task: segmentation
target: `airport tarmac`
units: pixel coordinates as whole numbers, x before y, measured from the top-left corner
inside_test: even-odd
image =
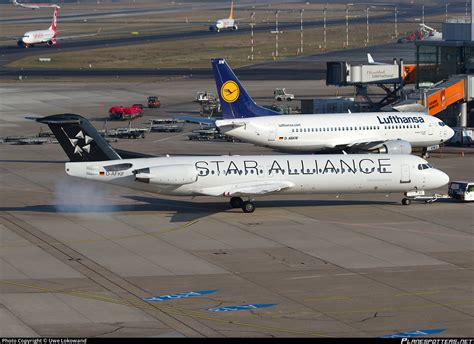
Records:
[[[68,177],[64,171],[65,155],[58,144],[20,146],[0,144],[0,265],[0,336],[123,337],[377,337],[418,330],[438,330],[436,337],[474,337],[474,257],[472,204],[446,201],[400,205],[402,194],[368,194],[354,195],[270,196],[257,199],[255,213],[249,214],[229,208],[227,199],[204,197],[170,197],[89,182]],[[165,82],[117,84],[18,83],[0,87],[0,136],[36,134],[40,129],[37,123],[25,120],[25,116],[73,112],[91,118],[99,130],[110,106],[145,102],[147,95],[160,95],[162,108],[145,110],[145,116],[132,124],[137,127],[151,118],[197,113],[199,106],[192,101],[197,91],[206,90],[216,93],[213,81],[180,79]],[[185,133],[149,133],[145,139],[121,140],[113,145],[119,148],[153,154],[277,154],[269,150],[242,143],[189,142]],[[334,95],[336,88],[326,88],[323,81],[248,81],[245,87],[260,102],[269,104],[274,87],[285,87],[297,96]],[[465,154],[445,148],[431,155],[430,162],[454,179],[473,179],[474,154],[466,147]],[[144,298],[166,295],[157,302],[146,302]],[[110,127],[124,126],[128,123],[109,122]],[[434,192],[446,193],[447,187]]]

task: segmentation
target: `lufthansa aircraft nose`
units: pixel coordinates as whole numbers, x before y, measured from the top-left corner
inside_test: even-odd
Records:
[[[446,136],[445,141],[447,141],[451,139],[454,135],[455,133],[453,129],[451,127],[447,126],[446,131]]]

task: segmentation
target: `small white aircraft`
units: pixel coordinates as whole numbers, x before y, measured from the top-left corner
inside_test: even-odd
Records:
[[[230,197],[230,205],[234,208],[241,208],[246,214],[255,211],[254,197],[271,194],[302,194],[381,193],[419,191],[438,188],[449,183],[449,177],[443,172],[434,168],[422,158],[411,155],[369,155],[365,154],[303,155],[211,156],[179,156],[145,157],[141,154],[117,151],[112,148],[85,117],[73,114],[58,114],[35,120],[49,126],[71,161],[65,164],[66,173],[71,176],[127,187],[144,191],[177,196],[205,196]],[[406,197],[401,203],[408,205]]]
[[[46,3],[20,3],[16,0],[12,0],[13,5],[25,8],[35,9],[44,8],[49,8],[53,7],[56,8],[60,8],[60,6],[56,4]]]
[[[221,132],[253,144],[288,152],[305,152],[309,153],[343,151],[354,153],[370,152],[375,153],[410,154],[413,147],[427,148],[438,145],[447,141],[454,135],[454,131],[438,118],[422,112],[391,112],[320,114],[296,115],[282,115],[276,112],[257,105],[249,95],[224,59],[212,59],[212,66],[223,115],[223,120],[214,120],[215,126],[219,128]]]
[[[238,27],[235,23],[233,5],[234,7],[234,3],[233,0],[232,0],[231,4],[231,8],[229,17],[225,19],[218,19],[215,24],[211,25],[209,28],[210,31],[215,31],[220,32],[220,31],[225,29],[236,30],[238,29]]]

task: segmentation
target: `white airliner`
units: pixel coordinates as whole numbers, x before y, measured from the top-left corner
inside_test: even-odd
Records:
[[[434,168],[422,158],[410,155],[369,155],[365,154],[305,155],[210,156],[144,157],[135,153],[115,151],[90,123],[86,118],[73,114],[61,114],[35,119],[41,123],[47,123],[71,161],[65,164],[66,173],[71,176],[118,185],[140,190],[168,195],[189,196],[218,196],[230,197],[230,203],[233,208],[241,207],[244,212],[253,212],[255,208],[253,197],[271,194],[302,194],[381,193],[418,191],[438,188],[448,183],[449,177],[443,172]]]
[[[57,21],[58,7],[55,7],[53,15],[53,19],[51,24],[49,28],[45,30],[39,30],[31,31],[24,33],[22,37],[17,42],[19,46],[27,48],[32,47],[37,44],[42,44],[46,43],[49,46],[55,46],[57,42],[56,36],[57,32]]]
[[[69,36],[65,36],[57,37],[57,22],[58,10],[59,6],[55,6],[52,22],[49,28],[45,30],[40,30],[30,31],[23,34],[23,36],[18,39],[17,43],[19,47],[29,48],[39,44],[46,44],[47,46],[52,47],[56,45],[58,40],[62,40],[83,38],[88,37],[95,36],[100,32],[100,28],[97,33],[88,34],[84,34]]]
[[[354,153],[361,152],[368,152],[402,154],[411,153],[413,147],[421,147],[425,149],[446,142],[454,135],[454,131],[439,119],[421,112],[408,112],[404,113],[394,112],[324,114],[302,115],[282,115],[274,111],[258,106],[248,94],[224,59],[212,59],[212,65],[224,119],[215,121],[215,125],[219,128],[221,132],[239,139],[259,146],[270,147],[277,150],[289,152],[321,152],[342,151]]]
[[[16,0],[12,0],[13,5],[25,8],[35,9],[44,8],[48,8],[52,7],[59,8],[61,7],[56,4],[46,3],[20,3]]]
[[[228,18],[224,19],[218,19],[215,24],[211,25],[209,28],[210,31],[215,31],[219,32],[222,30],[228,29],[232,30],[236,30],[239,28],[238,27],[235,23],[233,5],[234,7],[234,3],[232,0],[231,5],[230,14]]]

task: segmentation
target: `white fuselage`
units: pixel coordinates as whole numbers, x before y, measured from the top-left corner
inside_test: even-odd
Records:
[[[437,118],[420,113],[381,113],[324,114],[310,115],[284,115],[229,119],[215,121],[222,133],[238,138],[243,141],[288,152],[308,152],[329,151],[337,147],[356,147],[361,144],[374,143],[398,139],[407,141],[414,147],[427,147],[440,144],[450,139],[453,135],[454,131]]]
[[[23,43],[25,45],[32,45],[36,44],[47,43],[51,41],[55,38],[56,33],[52,30],[47,29],[45,30],[39,30],[26,32],[20,39]]]
[[[135,189],[169,195],[194,196],[200,195],[215,196],[237,195],[245,189],[245,195],[252,195],[254,190],[260,190],[255,194],[264,194],[261,190],[267,185],[273,184],[283,185],[282,190],[275,190],[283,194],[300,194],[398,192],[433,189],[440,187],[448,183],[449,177],[443,172],[431,167],[424,159],[412,155],[339,154],[335,155],[277,155],[255,156],[211,156],[165,157],[129,159],[95,162],[70,162],[65,165],[66,173],[72,176],[124,186]],[[136,180],[136,169],[163,170],[162,176],[157,173],[149,178],[165,180],[163,184],[153,183],[144,183]],[[180,182],[186,180],[184,184]]]
[[[225,29],[231,29],[235,27],[235,20],[233,19],[220,19],[216,21],[215,26],[216,28],[220,30]]]

